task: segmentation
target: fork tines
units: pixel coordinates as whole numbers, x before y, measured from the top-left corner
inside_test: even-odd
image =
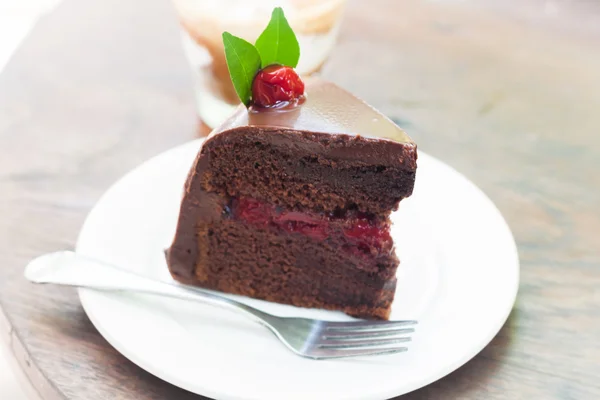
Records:
[[[417,323],[417,321],[374,321],[342,322],[328,322],[321,327],[320,337],[314,345],[321,350],[327,352],[328,357],[335,356],[337,352],[339,357],[343,357],[363,355],[388,354],[407,351],[407,347],[399,344],[411,342],[410,334],[414,332],[414,328],[408,327]]]

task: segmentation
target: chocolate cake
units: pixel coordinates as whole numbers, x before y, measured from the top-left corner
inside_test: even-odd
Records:
[[[172,277],[181,282],[215,290],[298,306],[340,310],[355,317],[388,319],[396,285],[396,271],[399,263],[390,234],[390,215],[402,199],[411,195],[415,178],[417,154],[415,143],[398,127],[378,111],[334,84],[316,79],[306,80],[306,98],[302,105],[264,109],[241,106],[234,115],[205,140],[187,178],[175,238],[166,256]]]

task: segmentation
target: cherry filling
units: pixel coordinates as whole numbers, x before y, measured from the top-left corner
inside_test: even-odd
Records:
[[[389,225],[365,214],[353,211],[348,211],[344,213],[309,213],[294,211],[286,211],[279,207],[263,203],[251,198],[233,199],[227,212],[234,218],[258,226],[269,226],[277,228],[289,233],[298,233],[322,241],[335,236],[341,236],[355,247],[350,251],[374,255],[389,254],[392,249],[392,242],[389,230]]]

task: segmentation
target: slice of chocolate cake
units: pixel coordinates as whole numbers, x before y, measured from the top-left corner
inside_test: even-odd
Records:
[[[417,152],[415,143],[389,119],[349,93],[331,83],[319,80],[306,81],[307,98],[302,105],[285,109],[262,109],[258,111],[241,106],[233,116],[206,139],[188,176],[175,239],[168,253],[168,263],[172,276],[179,281],[221,291],[304,307],[316,307],[342,311],[352,316],[388,319],[395,289],[398,262],[390,232],[390,214],[402,199],[411,195],[415,179]]]
[[[188,176],[174,242],[166,254],[171,275],[179,281],[221,291],[304,307],[316,307],[342,311],[357,317],[388,319],[395,290],[398,262],[390,232],[390,214],[402,199],[411,195],[414,184],[417,154],[414,142],[387,118],[362,101],[331,83],[315,79],[304,83],[294,70],[300,56],[298,43],[281,9],[276,7],[269,24],[254,45],[228,33],[223,34],[225,53],[233,85],[243,104],[234,115],[206,139]]]

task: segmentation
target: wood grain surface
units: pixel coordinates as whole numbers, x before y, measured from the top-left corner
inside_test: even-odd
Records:
[[[597,2],[507,1],[461,1],[373,0],[366,2],[351,0],[340,42],[323,74],[358,94],[402,124],[425,151],[449,163],[479,185],[501,209],[516,237],[523,269],[519,298],[510,319],[491,344],[462,368],[434,384],[402,397],[410,400],[435,399],[600,399],[600,52],[600,6]],[[85,316],[74,290],[28,285],[21,276],[27,260],[44,252],[72,248],[85,215],[111,183],[144,160],[197,135],[189,72],[181,51],[175,14],[167,0],[68,0],[37,26],[0,78],[0,329],[23,369],[43,399],[195,399],[200,398],[161,381],[132,364],[108,345]]]

